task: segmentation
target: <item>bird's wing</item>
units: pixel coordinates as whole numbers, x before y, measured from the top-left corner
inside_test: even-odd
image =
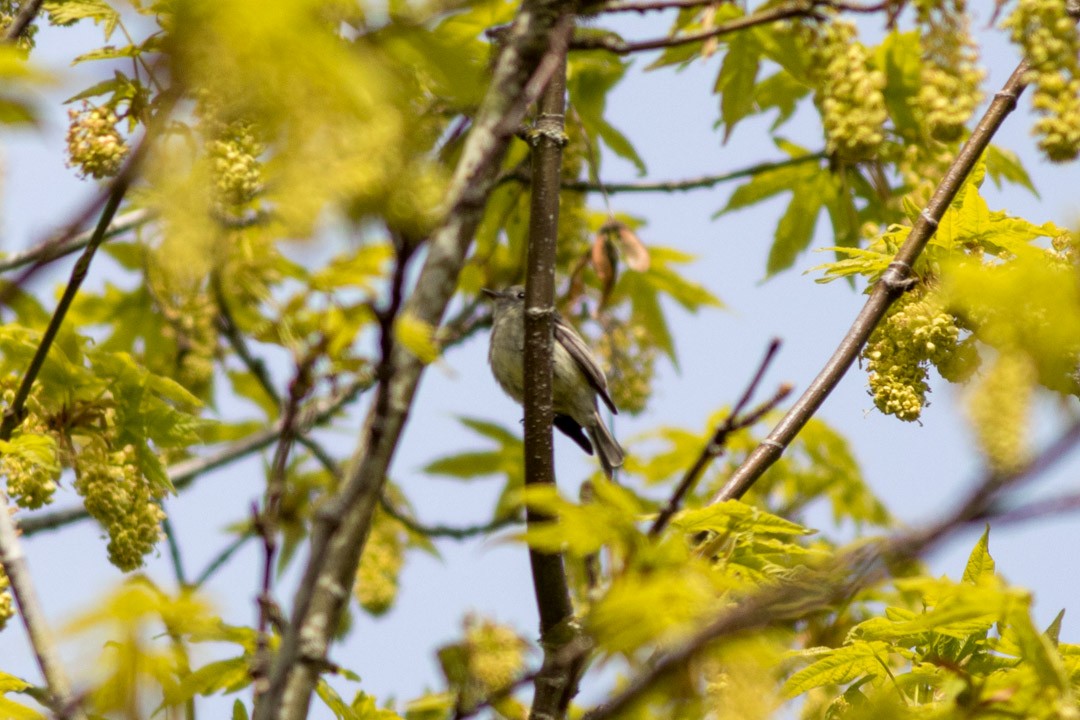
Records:
[[[614,415],[618,411],[609,394],[606,377],[594,358],[590,350],[575,329],[560,316],[556,316],[554,324],[554,335],[557,342],[561,343],[578,365],[591,385]]]

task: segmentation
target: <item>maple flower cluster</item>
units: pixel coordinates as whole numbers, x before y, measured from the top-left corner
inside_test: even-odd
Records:
[[[926,402],[928,365],[933,363],[948,380],[959,380],[971,373],[975,364],[974,347],[969,343],[959,341],[959,329],[953,316],[946,312],[935,294],[912,291],[894,303],[885,320],[876,328],[862,354],[869,373],[869,383],[876,407],[882,412],[906,421],[917,421]]]
[[[1039,139],[1039,146],[1049,159],[1056,162],[1063,162],[1075,159],[1080,153],[1080,33],[1077,29],[1077,19],[1069,16],[1063,0],[1020,0],[1005,24],[1011,31],[1013,41],[1021,46],[1031,67],[1027,80],[1035,85],[1033,106],[1042,116],[1035,124],[1034,133]]]
[[[259,157],[266,149],[258,140],[250,123],[238,121],[222,127],[216,137],[208,140],[207,149],[211,164],[214,186],[221,203],[228,206],[239,207],[251,202],[263,187],[263,169]]]
[[[968,398],[967,411],[979,443],[992,469],[1006,474],[1017,471],[1028,458],[1027,415],[1031,405],[1037,374],[1030,358],[1022,353],[1002,353],[983,376]]]
[[[119,170],[129,151],[128,145],[116,127],[119,120],[114,112],[108,107],[94,107],[84,101],[79,109],[71,108],[68,112],[70,122],[67,137],[68,167],[77,167],[80,177],[91,177],[98,179],[114,176]]]
[[[920,86],[917,97],[918,106],[924,110],[927,128],[934,139],[943,142],[954,142],[962,136],[965,125],[982,99],[979,87],[985,74],[978,64],[977,45],[970,34],[965,0],[921,0],[916,3],[919,24],[924,28],[921,38],[924,55],[920,71]]]
[[[144,555],[152,551],[161,534],[160,526],[166,515],[158,504],[160,498],[138,468],[135,447],[127,445],[118,450],[111,450],[101,438],[96,438],[82,449],[77,459],[75,489],[83,496],[87,512],[105,528],[109,536],[107,550],[110,561],[123,571],[131,571],[142,565]]]
[[[400,525],[396,522],[381,516],[374,524],[362,555],[354,588],[354,595],[361,606],[372,615],[380,615],[390,609],[397,595],[399,575],[404,562],[404,541]]]
[[[885,140],[883,126],[887,118],[884,96],[885,78],[883,73],[869,67],[869,50],[856,39],[855,23],[835,18],[832,22],[815,24],[811,31],[811,63],[819,86],[815,99],[821,110],[826,139],[826,149],[829,154],[851,162],[874,158]]]

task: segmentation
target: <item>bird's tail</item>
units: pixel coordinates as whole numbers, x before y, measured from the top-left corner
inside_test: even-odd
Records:
[[[601,418],[598,411],[594,411],[593,421],[588,428],[589,435],[595,447],[605,474],[609,478],[613,477],[614,469],[621,466],[625,460],[625,452],[612,435]]]

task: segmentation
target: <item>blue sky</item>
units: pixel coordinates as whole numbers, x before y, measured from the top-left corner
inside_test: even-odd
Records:
[[[671,308],[681,372],[662,362],[649,409],[637,418],[619,415],[613,429],[632,453],[636,437],[666,423],[701,429],[709,415],[738,396],[771,336],[785,342],[765,387],[790,380],[800,392],[823,364],[862,304],[862,296],[842,282],[821,286],[805,271],[829,257],[808,252],[793,269],[763,283],[765,260],[783,199],[711,220],[735,185],[688,193],[612,196],[612,209],[648,218],[640,236],[646,244],[672,246],[699,256],[686,273],[718,295],[728,307],[693,315]],[[514,624],[525,637],[535,636],[536,619],[525,549],[515,544],[494,540],[439,544],[441,560],[417,554],[407,561],[398,605],[382,619],[359,618],[347,642],[333,651],[333,658],[361,674],[363,690],[404,700],[439,684],[433,648],[460,635],[462,615],[471,611]],[[902,521],[916,523],[935,518],[979,476],[979,465],[955,389],[938,380],[921,424],[905,424],[874,411],[863,372],[853,368],[819,414],[849,438],[871,486]],[[684,69],[642,73],[651,56],[642,56],[609,102],[608,118],[633,141],[649,167],[649,179],[670,179],[725,172],[779,157],[761,123],[740,125],[726,146],[712,126],[719,111],[711,90],[720,56]],[[489,518],[498,481],[457,482],[426,476],[419,471],[431,459],[470,446],[454,417],[468,414],[514,426],[521,412],[497,387],[485,366],[487,336],[483,334],[454,349],[428,370],[392,470],[424,521],[463,525]],[[64,111],[46,103],[47,121],[41,132],[8,132],[5,138],[1,248],[11,252],[40,240],[94,192],[63,165]],[[1004,577],[1035,592],[1037,620],[1045,626],[1062,607],[1076,610],[1080,555],[1072,550],[1080,522],[1072,515],[992,531],[990,548]],[[97,528],[85,523],[59,533],[36,536],[26,543],[32,570],[50,617],[59,624],[122,579],[107,563]],[[262,459],[252,459],[206,476],[167,506],[185,549],[189,573],[195,572],[228,541],[221,529],[243,517],[251,501],[261,495]],[[1038,157],[1028,133],[1028,97],[1007,121],[996,142],[1019,152],[1043,196],[1039,200],[1019,188],[983,188],[991,206],[1040,222],[1077,223],[1077,166],[1051,166]],[[253,623],[260,557],[253,545],[243,550],[207,590],[228,622]],[[50,97],[62,99],[89,82],[62,65],[74,43],[98,43],[98,31],[90,26],[73,30],[42,30],[36,59],[56,70],[63,85]],[[980,528],[960,533],[929,559],[933,572],[958,577]],[[571,496],[593,462],[561,437],[555,443],[560,484]],[[3,670],[36,679],[21,630],[14,623],[0,637]],[[983,59],[990,72],[987,89],[998,88],[1017,62],[1016,52],[995,33]],[[619,17],[619,27],[630,38],[654,37],[667,32],[667,17]],[[789,138],[814,150],[821,146],[820,130],[805,111],[788,128]],[[1075,488],[1079,465],[1075,458],[1031,491]],[[324,433],[322,438],[342,456],[350,453],[359,420],[347,430]],[[1051,438],[1060,409],[1047,401],[1038,412],[1038,433]],[[169,588],[174,582],[165,554],[150,560],[147,572]],[[78,676],[97,649],[68,645],[69,665]],[[612,180],[633,179],[633,167],[605,157],[603,177]],[[36,283],[43,298],[53,298],[52,283],[69,271],[71,260],[59,262],[53,279]],[[1067,612],[1061,639],[1080,642],[1080,627]],[[287,603],[295,582],[294,572],[285,577],[277,595]],[[826,224],[820,223],[814,247],[833,245]],[[831,522],[824,511],[812,517],[823,528]],[[215,715],[232,701],[204,705]],[[247,408],[225,404],[222,412],[248,412]],[[102,282],[103,263],[90,283]]]

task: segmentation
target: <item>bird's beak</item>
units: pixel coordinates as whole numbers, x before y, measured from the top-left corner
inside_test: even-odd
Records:
[[[481,291],[491,299],[497,299],[502,296],[502,293],[488,288],[482,288]]]

